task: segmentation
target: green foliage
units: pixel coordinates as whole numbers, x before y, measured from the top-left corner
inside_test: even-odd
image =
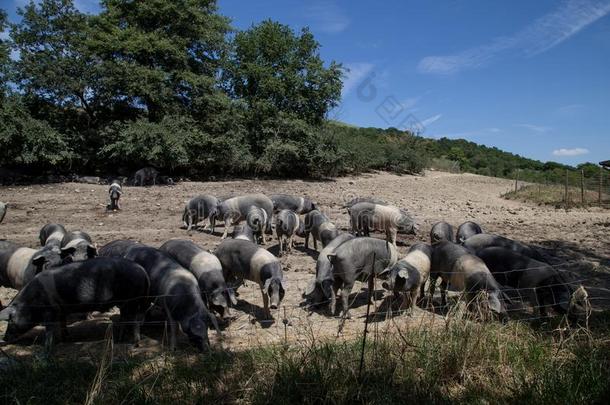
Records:
[[[20,55],[19,61],[15,63],[15,79],[26,96],[35,98],[60,108],[85,111],[91,121],[96,121],[96,112],[101,102],[99,94],[99,65],[86,46],[90,33],[87,16],[79,12],[73,5],[72,0],[44,0],[38,5],[31,1],[20,13],[23,17],[20,23],[14,26],[11,36]]]
[[[23,105],[14,100],[8,100],[0,105],[0,164],[10,166],[36,167],[42,169],[62,165],[69,161],[72,156],[70,149],[60,133],[53,129],[46,122],[32,118]]]
[[[345,172],[357,173],[373,169],[393,171],[399,173],[420,173],[427,165],[427,156],[422,146],[417,144],[417,138],[408,132],[404,132],[394,129],[383,130],[374,128],[360,128],[328,123],[336,137],[341,150],[345,151],[344,164],[343,168]]]
[[[218,14],[215,0],[152,0],[144,2],[137,2],[126,0],[104,0],[102,12],[97,16],[92,17],[92,32],[87,44],[91,51],[99,60],[104,92],[108,98],[118,103],[123,103],[145,115],[152,121],[160,121],[164,115],[187,114],[199,119],[205,119],[210,96],[215,93],[215,78],[219,71],[227,46],[225,38],[229,30],[228,19]]]
[[[173,171],[179,169],[183,172],[190,171],[194,173],[206,171],[240,169],[246,168],[250,162],[248,151],[242,147],[243,142],[237,137],[233,138],[229,133],[223,137],[217,137],[211,136],[198,128],[195,122],[191,119],[180,116],[165,116],[158,124],[144,119],[108,127],[102,134],[109,142],[101,151],[103,155],[115,164],[122,165],[134,169],[139,166],[148,165],[164,168]]]
[[[268,20],[245,31],[237,33],[233,41],[233,52],[224,76],[231,95],[246,104],[245,122],[252,151],[260,157],[257,167],[263,172],[278,174],[310,174],[314,168],[307,163],[313,146],[310,138],[315,139],[315,133],[320,127],[328,111],[337,105],[341,91],[341,65],[333,62],[326,68],[319,54],[319,44],[306,28],[298,35],[288,26]],[[290,162],[289,157],[295,167],[285,167]]]
[[[338,104],[341,95],[343,67],[335,61],[325,62],[320,55],[320,45],[307,28],[297,32],[282,23],[267,20],[233,35],[228,19],[218,13],[216,0],[102,0],[99,15],[83,14],[74,7],[74,0],[43,0],[29,3],[20,11],[22,20],[11,27],[11,41],[0,41],[0,103],[8,92],[7,80],[15,84],[9,107],[2,104],[2,114],[8,118],[2,124],[3,164],[60,170],[93,171],[114,170],[118,167],[133,169],[152,164],[163,170],[195,175],[256,173],[277,176],[319,177],[386,169],[398,173],[418,173],[430,165],[459,167],[461,171],[512,178],[518,169],[521,181],[559,181],[570,167],[551,162],[543,163],[463,140],[427,139],[395,129],[360,128],[326,120],[327,113]],[[598,166],[587,163],[581,167],[590,177]],[[18,61],[10,61],[11,46],[21,55]],[[0,30],[7,26],[5,12],[0,12]],[[72,157],[73,166],[64,165]]]
[[[303,29],[298,35],[288,26],[270,20],[266,20],[250,29],[237,33],[233,41],[234,51],[226,73],[234,96],[244,100],[251,110],[261,110],[268,114],[274,114],[280,112],[296,114],[308,123],[321,123],[327,112],[339,103],[341,88],[341,65],[333,61],[326,68],[319,54],[320,46],[308,29]]]
[[[0,39],[0,103],[5,96],[6,89],[7,75],[9,71],[10,56],[10,49],[7,41],[1,38]],[[0,9],[0,32],[2,32],[6,29],[7,25],[7,16],[4,10]]]

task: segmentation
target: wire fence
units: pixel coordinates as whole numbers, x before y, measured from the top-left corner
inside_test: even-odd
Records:
[[[530,179],[517,169],[513,174],[514,182],[514,189],[505,194],[506,198],[519,199],[568,208],[574,207],[601,206],[606,208],[610,207],[610,171],[600,166],[600,170],[596,172],[581,170],[567,170],[560,176],[562,180],[551,180],[540,178]]]
[[[381,285],[382,280],[374,276],[367,279],[367,289],[351,292],[349,303],[352,319],[328,314],[330,299],[313,304],[305,300],[298,302],[286,300],[272,313],[273,319],[265,319],[261,314],[262,295],[255,283],[248,282],[249,286],[239,289],[239,302],[236,308],[232,308],[229,320],[221,323],[221,334],[211,334],[212,345],[224,349],[253,348],[277,344],[307,346],[320,341],[347,341],[362,338],[365,342],[369,333],[376,339],[393,335],[397,337],[407,328],[433,328],[445,326],[447,322],[463,319],[475,321],[488,321],[495,318],[484,305],[486,294],[479,294],[468,303],[467,293],[448,290],[449,305],[438,305],[438,296],[422,299],[420,308],[414,311],[410,308],[397,308],[397,301],[392,293],[384,290]],[[552,302],[540,303],[535,300],[535,287],[507,287],[503,289],[514,302],[505,309],[509,317],[520,322],[544,321],[563,314],[546,314],[546,309],[569,306],[572,302],[572,296],[553,296]],[[563,268],[573,263],[565,263],[550,265],[562,279],[544,285],[549,288],[564,285],[575,291],[581,286],[597,281],[597,277],[578,277],[573,273]],[[144,334],[149,333],[160,341],[161,347],[167,347],[168,323],[162,314],[146,318],[143,324]],[[592,309],[598,307],[607,307],[610,303],[610,291],[602,287],[596,287],[602,292],[592,297],[586,296],[583,315],[586,326]],[[99,326],[108,326],[134,325],[134,321],[113,320],[106,314],[87,321]],[[301,294],[306,288],[305,279],[291,284],[288,294]],[[151,301],[160,300],[168,295],[148,296]],[[31,310],[47,309],[46,306],[30,305]],[[529,268],[512,270],[508,273],[536,270]],[[111,303],[119,306],[127,301],[123,300]],[[381,299],[379,291],[385,291]],[[338,310],[342,306],[337,299]]]

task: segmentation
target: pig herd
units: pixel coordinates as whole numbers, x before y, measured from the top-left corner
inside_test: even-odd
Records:
[[[417,304],[424,307],[431,302],[439,278],[442,305],[446,305],[447,290],[460,291],[470,304],[482,305],[501,318],[507,317],[511,289],[528,292],[532,303],[544,316],[549,309],[576,319],[587,310],[587,291],[583,288],[573,289],[556,268],[546,263],[538,250],[514,240],[484,232],[475,222],[464,222],[456,231],[446,222],[435,223],[430,232],[430,243],[414,243],[401,258],[397,248],[398,234],[415,234],[419,228],[408,211],[374,198],[358,198],[345,204],[350,222],[349,232],[341,230],[308,198],[285,195],[250,194],[235,197],[197,196],[186,204],[182,218],[183,225],[190,233],[194,228],[214,233],[218,221],[225,223],[221,243],[211,252],[186,239],[171,239],[157,249],[131,240],[116,240],[98,248],[87,233],[77,230],[68,231],[61,224],[47,224],[40,231],[40,247],[35,249],[0,240],[0,285],[18,290],[17,296],[0,313],[0,320],[9,322],[4,340],[12,342],[38,324],[45,327],[45,345],[50,346],[65,335],[68,315],[119,308],[120,314],[116,329],[118,339],[137,343],[140,338],[140,326],[147,321],[147,312],[155,306],[163,312],[168,326],[170,347],[174,349],[179,331],[187,335],[192,344],[203,351],[209,344],[208,330],[211,326],[220,334],[219,325],[237,304],[238,289],[246,280],[258,285],[261,293],[265,319],[272,319],[271,310],[278,309],[287,291],[281,260],[263,247],[274,230],[279,244],[279,255],[291,254],[295,236],[302,237],[308,250],[311,237],[315,251],[321,245],[315,268],[317,272],[302,295],[310,309],[326,311],[333,317],[340,297],[340,317],[349,318],[349,297],[357,281],[364,281],[372,275],[379,278],[392,301],[409,314]],[[385,239],[371,238],[370,231],[383,232]],[[426,300],[425,285],[430,295]]]

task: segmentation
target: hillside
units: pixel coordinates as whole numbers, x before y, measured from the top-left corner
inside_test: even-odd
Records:
[[[435,167],[442,170],[467,172],[489,176],[513,178],[518,169],[520,179],[525,181],[552,182],[560,182],[565,176],[565,171],[584,170],[587,177],[598,174],[599,166],[592,163],[581,164],[577,168],[555,162],[543,162],[501,150],[495,147],[490,147],[462,139],[451,139],[445,138],[435,139],[419,136],[393,128],[384,129],[376,128],[361,128],[334,121],[327,124],[332,128],[331,132],[336,136],[342,149],[346,150],[350,163],[349,168],[355,171],[363,171],[366,167],[396,171],[418,171],[425,167]]]

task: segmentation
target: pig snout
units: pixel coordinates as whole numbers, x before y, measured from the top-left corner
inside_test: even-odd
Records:
[[[273,293],[270,298],[270,308],[273,309],[277,309],[280,303],[279,293]]]
[[[270,292],[270,308],[272,309],[276,309],[279,307],[281,300],[281,296],[280,289],[279,285],[275,284],[274,283],[273,287]]]

